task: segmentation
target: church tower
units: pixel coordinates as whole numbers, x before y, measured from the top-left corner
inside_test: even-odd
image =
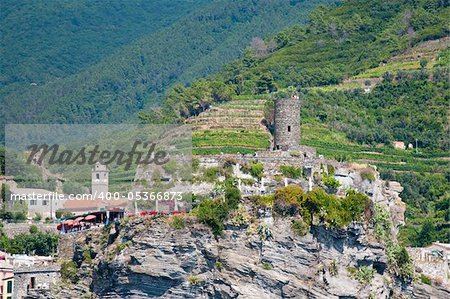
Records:
[[[104,197],[108,191],[109,179],[109,171],[106,165],[101,164],[100,162],[96,162],[93,167],[92,170],[91,190],[91,194],[95,194],[99,197],[102,193]]]

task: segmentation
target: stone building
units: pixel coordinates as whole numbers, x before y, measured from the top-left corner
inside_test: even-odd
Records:
[[[299,150],[300,138],[300,101],[298,95],[293,95],[295,96],[276,100],[274,110],[275,110],[274,125],[275,129],[274,136],[274,150],[291,151]]]
[[[31,266],[19,267],[15,269],[14,298],[25,298],[28,294],[34,290],[38,290],[49,291],[51,287],[59,281],[60,277],[60,267],[56,264],[52,265],[42,266]]]
[[[63,208],[63,205],[65,198],[63,194],[56,193],[56,192],[43,189],[29,188],[11,188],[13,195],[13,200],[26,200],[28,204],[28,213],[27,215],[29,219],[32,219],[39,215],[43,221],[45,218],[56,219],[56,211]]]

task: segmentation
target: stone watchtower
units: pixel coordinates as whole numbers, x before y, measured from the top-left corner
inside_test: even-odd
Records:
[[[274,125],[275,129],[274,134],[274,150],[290,151],[291,150],[298,150],[300,141],[300,101],[298,95],[292,95],[294,96],[276,100],[274,110]]]
[[[92,181],[91,194],[97,194],[98,197],[102,193],[104,197],[108,191],[109,177],[109,171],[106,165],[101,164],[100,162],[96,162],[93,167],[92,170]]]

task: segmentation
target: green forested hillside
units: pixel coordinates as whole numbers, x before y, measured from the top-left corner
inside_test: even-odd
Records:
[[[201,76],[218,69],[224,63],[238,56],[243,48],[249,44],[252,38],[277,32],[286,26],[304,22],[308,14],[317,4],[333,2],[328,0],[300,1],[284,1],[266,0],[256,1],[244,0],[234,1],[216,0],[206,5],[162,30],[144,36],[94,65],[68,77],[51,81],[45,85],[29,86],[25,89],[4,89],[2,93],[3,105],[7,107],[3,120],[7,122],[81,123],[85,122],[96,123],[105,123],[129,121],[134,113],[145,107],[157,104],[161,93],[171,84],[181,79],[185,84],[195,77]]]
[[[322,7],[311,14],[308,26],[284,31],[274,37],[288,45],[263,60],[256,61],[250,71],[241,70],[243,66],[238,64],[233,70],[234,74],[238,68],[244,79],[254,80],[262,73],[269,71],[281,88],[291,85],[305,87],[339,83],[343,79],[356,75],[365,70],[377,66],[394,55],[421,41],[439,38],[448,35],[448,24],[447,20],[449,13],[448,1],[434,0],[410,1],[403,0],[385,1],[373,1],[348,0],[339,8]],[[247,86],[252,90],[253,86]]]
[[[303,92],[303,106],[302,115],[305,122],[316,122],[328,125],[332,129],[345,133],[348,139],[358,143],[373,145],[381,143],[389,144],[392,140],[401,140],[407,143],[414,143],[417,138],[420,148],[439,149],[448,149],[448,112],[446,108],[448,101],[448,82],[445,76],[447,66],[436,62],[432,68],[426,68],[427,61],[423,62],[424,67],[416,71],[405,70],[400,73],[386,75],[376,79],[384,82],[367,94],[360,89],[355,91],[332,91],[325,92],[304,88],[335,84],[388,62],[390,58],[421,42],[445,37],[448,33],[446,16],[450,13],[448,2],[428,0],[416,1],[388,1],[373,0],[369,1],[349,0],[336,7],[320,7],[311,14],[309,25],[292,27],[270,37],[247,50],[242,58],[226,66],[223,72],[207,81],[198,82],[190,88],[176,87],[166,94],[166,113],[175,118],[197,113],[203,109],[206,99],[214,100],[228,98],[233,95],[270,93],[293,85]],[[264,51],[269,45],[276,45],[273,52]]]
[[[29,87],[31,81],[40,85],[53,79],[65,77],[97,62],[118,48],[127,44],[142,36],[172,24],[178,19],[206,4],[212,0],[187,1],[183,0],[158,0],[154,1],[132,0],[127,1],[115,0],[101,1],[81,0],[77,1],[61,0],[55,1],[37,0],[24,0],[18,1],[0,0],[0,51],[1,55],[0,64],[1,73],[0,84],[3,87],[10,84],[24,83],[24,87]]]
[[[331,92],[311,91],[304,95],[303,123],[317,123],[325,124],[335,130],[346,133],[347,138],[354,142],[371,145],[384,144],[390,145],[395,139],[416,145],[420,148],[437,149],[444,149],[449,148],[448,113],[447,109],[449,101],[448,92],[449,86],[445,71],[436,69],[433,73],[433,79],[429,80],[427,72],[421,71],[406,73],[390,78],[386,78],[369,93],[365,93],[360,89],[352,91],[335,91]]]

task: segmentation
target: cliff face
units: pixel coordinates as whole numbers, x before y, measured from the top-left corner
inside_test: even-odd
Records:
[[[272,240],[262,242],[258,237],[238,230],[227,230],[225,237],[218,242],[203,228],[197,228],[174,231],[165,225],[156,225],[148,227],[145,233],[135,234],[135,229],[125,229],[122,238],[134,240],[132,247],[127,248],[111,261],[100,263],[93,277],[93,292],[105,297],[120,298],[131,296],[153,296],[189,298],[207,297],[214,298],[294,298],[304,297],[325,298],[344,296],[364,298],[371,292],[379,298],[388,293],[380,275],[371,287],[362,287],[354,280],[347,277],[345,266],[370,265],[375,263],[382,273],[386,267],[386,261],[383,255],[383,248],[376,245],[372,246],[365,243],[361,227],[354,227],[347,231],[328,231],[321,227],[314,228],[313,233],[301,238],[293,237],[289,223],[281,220],[275,222],[271,227],[274,236]],[[337,264],[338,272],[337,276],[331,276],[328,267],[334,260]]]
[[[223,237],[215,239],[208,227],[197,223],[192,216],[185,216],[185,229],[175,229],[168,224],[167,217],[135,217],[115,227],[94,230],[62,236],[60,256],[66,259],[73,259],[77,265],[78,279],[77,284],[63,283],[52,291],[56,298],[261,298],[450,298],[450,292],[446,289],[417,284],[407,285],[395,280],[388,270],[387,258],[384,246],[377,242],[366,226],[354,223],[345,229],[328,229],[321,225],[312,226],[307,236],[299,236],[291,230],[291,220],[284,218],[260,218],[239,227],[227,223]],[[358,175],[351,172],[339,174],[341,178],[351,180],[352,185],[372,196],[372,200],[389,208],[393,222],[399,225],[403,218],[403,210],[396,211],[395,207],[402,206],[398,196],[399,188],[396,184],[387,184],[378,178],[372,183],[362,182]],[[360,283],[355,277],[355,270],[365,266],[375,270],[373,278]],[[261,240],[256,228],[258,224],[263,224],[270,230],[272,238]],[[86,259],[86,249],[90,249],[92,258]]]
[[[189,220],[186,229],[175,230],[161,219],[136,219],[117,229],[113,228],[108,234],[100,231],[92,231],[85,235],[80,235],[76,243],[74,256],[80,265],[80,280],[76,285],[70,286],[66,285],[56,292],[58,296],[114,298],[147,298],[151,297],[172,298],[388,298],[395,290],[391,289],[386,273],[387,265],[384,249],[380,244],[368,241],[364,228],[359,225],[353,225],[346,230],[329,230],[322,226],[312,227],[311,232],[303,237],[298,237],[290,230],[290,222],[283,219],[274,219],[269,226],[272,232],[273,238],[262,242],[257,234],[250,233],[250,229],[228,227],[223,238],[218,241],[213,237],[208,228]],[[377,270],[370,284],[364,285],[353,279],[346,268],[364,266],[372,266]],[[88,244],[97,255],[90,265],[82,261],[81,249]],[[409,288],[404,291],[418,298],[430,298],[430,290]],[[447,294],[443,291],[434,290],[436,298],[445,298]],[[107,241],[110,245],[101,245],[101,239]],[[128,244],[123,246],[117,244]]]
[[[160,220],[151,221],[144,219],[138,219],[129,223],[118,231],[112,230],[109,235],[110,245],[104,248],[92,241],[102,239],[102,233],[93,231],[77,240],[74,253],[75,259],[80,261],[81,282],[70,291],[76,293],[89,291],[103,298],[123,298],[127,297],[140,298],[152,297],[175,298],[297,298],[306,297],[319,298],[345,296],[364,298],[363,292],[368,295],[370,291],[380,295],[385,294],[387,290],[380,276],[372,287],[363,287],[356,281],[347,277],[345,267],[349,265],[368,264],[376,263],[382,272],[386,267],[386,261],[383,255],[383,247],[365,244],[362,228],[358,226],[353,227],[347,231],[328,231],[322,227],[313,227],[312,233],[304,237],[294,237],[290,229],[290,223],[283,220],[276,220],[270,226],[273,236],[271,240],[261,241],[257,234],[247,234],[246,230],[230,227],[225,232],[225,237],[217,241],[206,227],[196,224],[189,225],[186,229],[175,230]],[[81,262],[80,248],[85,246],[86,240],[98,254],[91,265]],[[338,275],[330,276],[329,266],[334,260],[338,266]],[[119,252],[116,249],[119,243],[125,243],[129,240],[133,240],[131,244]]]

